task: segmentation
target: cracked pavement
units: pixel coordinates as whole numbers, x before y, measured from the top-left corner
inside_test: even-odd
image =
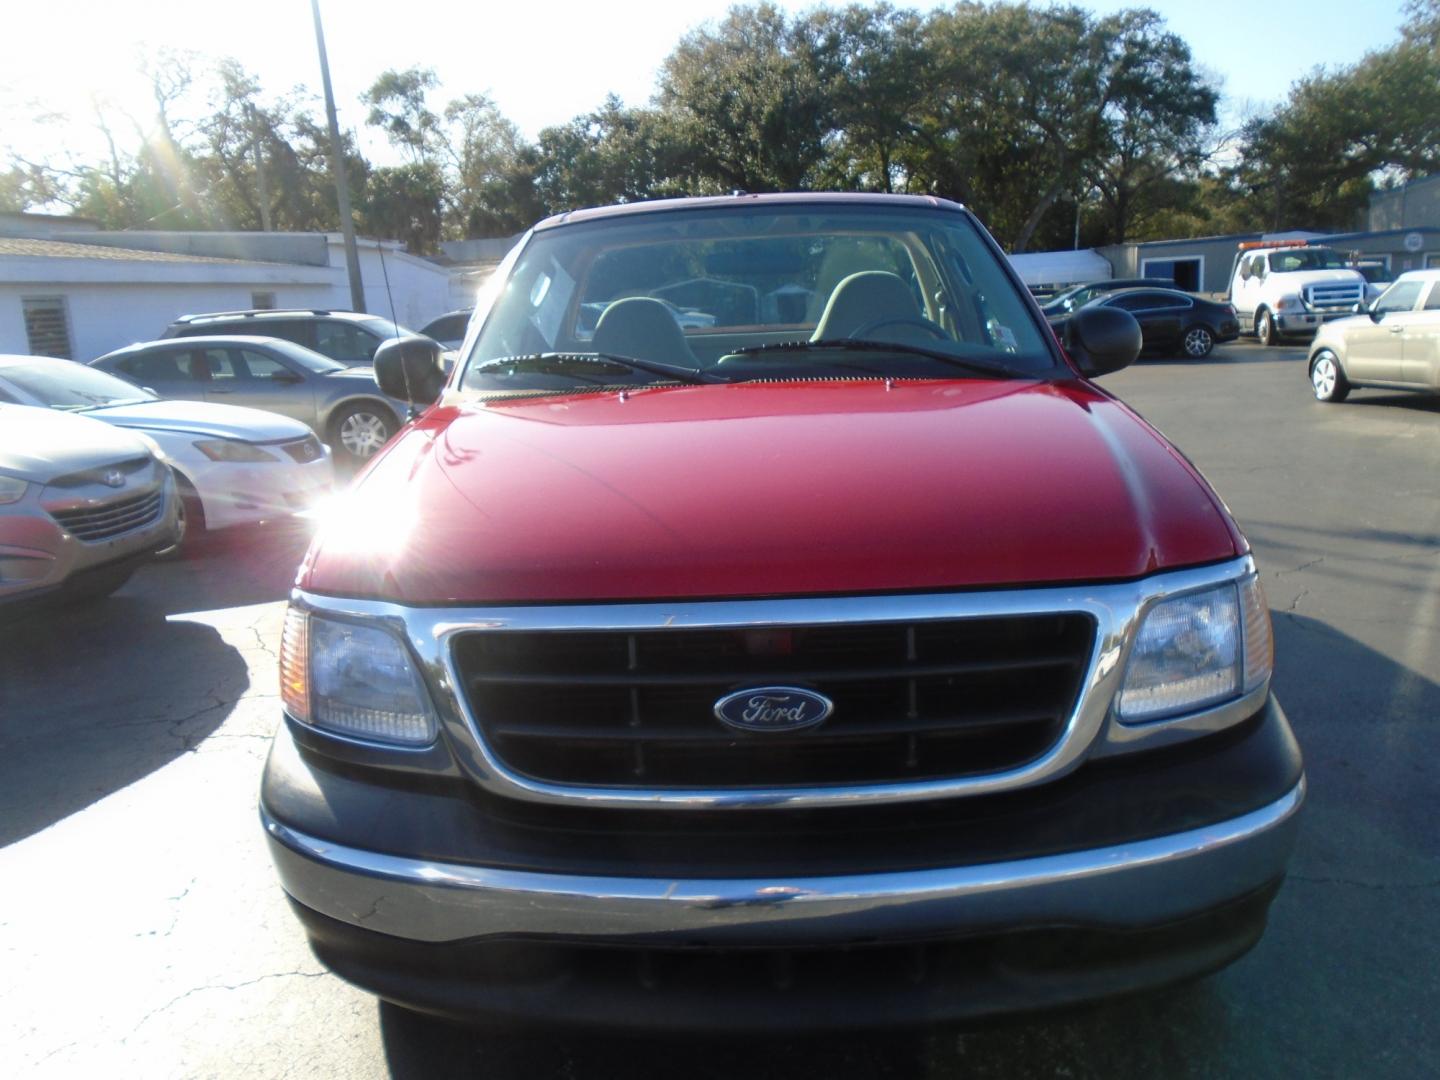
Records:
[[[1220,348],[1206,363],[1146,362],[1103,381],[1168,435],[1205,472],[1251,537],[1276,620],[1277,692],[1306,751],[1311,790],[1299,847],[1264,941],[1235,967],[1192,987],[1067,1014],[975,1030],[823,1039],[628,1042],[575,1033],[477,1033],[446,1027],[390,1009],[326,974],[310,954],[273,876],[255,813],[258,777],[278,714],[275,662],[283,600],[306,539],[302,528],[268,529],[216,542],[198,559],[150,565],[109,602],[0,629],[0,1038],[7,1077],[563,1076],[825,1077],[1412,1076],[1434,1070],[1440,1043],[1440,831],[1435,824],[1440,721],[1440,402],[1364,390],[1340,407],[1310,401],[1301,348],[1263,350],[1249,342]]]

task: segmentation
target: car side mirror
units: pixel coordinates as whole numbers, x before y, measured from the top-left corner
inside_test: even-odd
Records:
[[[1094,378],[1122,369],[1133,363],[1138,356],[1142,345],[1141,329],[1137,321],[1130,313],[1118,308],[1102,306],[1087,307],[1076,312],[1067,323],[1065,331],[1065,348],[1084,376]]]
[[[385,341],[377,350],[373,359],[375,382],[387,396],[422,406],[431,404],[438,399],[445,385],[446,377],[442,362],[442,347],[429,337],[411,335]]]

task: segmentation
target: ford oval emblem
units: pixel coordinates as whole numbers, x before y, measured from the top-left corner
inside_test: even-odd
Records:
[[[832,713],[834,706],[831,700],[815,692],[792,687],[757,687],[734,692],[716,701],[713,714],[723,723],[735,729],[752,732],[792,731],[818,725]]]

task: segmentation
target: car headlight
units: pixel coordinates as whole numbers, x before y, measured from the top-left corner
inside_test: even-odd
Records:
[[[294,607],[287,612],[281,643],[281,694],[284,707],[296,720],[317,728],[350,737],[409,747],[424,746],[434,741],[438,727],[423,684],[402,641],[383,628],[314,616]]]
[[[1304,306],[1300,296],[1292,294],[1280,297],[1277,301],[1275,306],[1277,312],[1298,311],[1302,311]]]
[[[257,446],[243,441],[227,439],[198,440],[192,444],[211,460],[221,462],[272,462],[280,459]]]
[[[28,488],[28,482],[16,477],[0,474],[0,505],[8,505],[17,502],[23,498]]]
[[[1256,574],[1242,580],[1162,600],[1149,609],[1138,629],[1117,703],[1117,713],[1122,723],[1146,722],[1217,705],[1259,688],[1270,676],[1273,665],[1272,639],[1268,609]]]

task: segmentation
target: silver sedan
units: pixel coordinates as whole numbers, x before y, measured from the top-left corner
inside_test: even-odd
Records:
[[[339,460],[357,464],[376,453],[403,424],[409,405],[386,396],[376,386],[371,368],[342,365],[304,347],[279,339],[254,336],[201,336],[134,344],[96,359],[91,364],[167,398],[217,402],[263,409],[287,415],[306,424],[333,448]]]
[[[1310,347],[1308,371],[1313,394],[1320,402],[1342,402],[1356,386],[1440,394],[1440,267],[1402,273],[1377,300],[1354,316],[1325,324],[1316,336]]]

